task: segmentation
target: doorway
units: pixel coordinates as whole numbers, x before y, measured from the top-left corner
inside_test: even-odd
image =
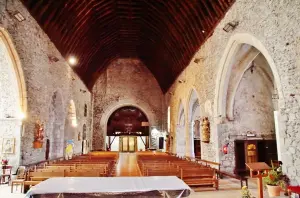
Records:
[[[118,149],[122,152],[133,152],[137,151],[137,137],[127,136],[123,136],[121,137],[120,138],[120,149]]]
[[[45,160],[48,160],[49,159],[50,145],[50,141],[48,138],[46,141],[46,147],[45,156]]]

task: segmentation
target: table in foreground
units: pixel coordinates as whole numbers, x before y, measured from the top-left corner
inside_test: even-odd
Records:
[[[26,198],[52,198],[62,197],[66,198],[93,197],[137,197],[141,198],[146,197],[188,197],[190,193],[190,187],[180,179],[175,176],[156,176],[154,177],[65,177],[51,178],[31,188],[26,195]]]

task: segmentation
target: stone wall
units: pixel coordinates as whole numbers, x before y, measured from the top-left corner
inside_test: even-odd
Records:
[[[46,139],[56,135],[57,130],[64,130],[63,126],[58,127],[55,132],[52,125],[59,119],[65,120],[68,106],[70,100],[74,100],[76,108],[78,126],[77,131],[82,131],[82,125],[86,123],[88,132],[90,135],[91,115],[91,94],[86,87],[61,55],[53,44],[35,21],[19,1],[8,1],[8,9],[12,12],[18,10],[27,20],[19,22],[5,10],[5,1],[0,1],[0,26],[8,32],[15,48],[18,54],[23,71],[26,86],[27,100],[27,117],[24,121],[25,126],[21,140],[21,164],[29,164],[41,161],[45,159],[45,145]],[[34,123],[39,120],[45,123],[45,136],[43,148],[39,149],[33,149],[34,129]],[[51,108],[51,103],[53,96],[57,91],[61,95],[61,99],[60,111],[58,111],[57,116],[53,115],[53,108]],[[88,105],[89,112],[88,117],[83,117],[83,109],[84,103]],[[49,56],[54,56],[58,58],[59,62],[53,62],[49,60]],[[63,152],[59,152],[60,156],[55,157],[61,157]],[[76,139],[76,144],[81,145]],[[76,149],[77,154],[81,149]],[[56,148],[62,150],[64,148]]]
[[[256,135],[255,138],[275,139],[275,135],[274,110],[272,101],[273,85],[266,76],[260,66],[257,65],[253,68],[249,68],[244,74],[239,84],[235,95],[233,112],[234,114],[234,119],[222,125],[226,128],[219,136],[219,145],[225,145],[229,142],[228,153],[225,155],[220,152],[220,160],[223,169],[232,173],[235,166],[235,157],[234,140],[244,140],[248,131]],[[269,65],[263,65],[267,67]]]
[[[171,132],[174,136],[177,122],[179,102],[183,101],[186,110],[188,105],[187,97],[193,87],[197,91],[199,98],[201,116],[208,116],[211,123],[211,142],[202,146],[202,155],[204,159],[219,161],[220,157],[219,155],[221,147],[218,142],[219,132],[225,130],[220,123],[227,122],[226,116],[219,114],[218,108],[220,108],[218,101],[219,86],[224,86],[220,80],[220,75],[224,69],[224,63],[229,55],[228,53],[230,48],[237,43],[241,43],[245,42],[254,46],[265,56],[272,70],[274,76],[279,98],[278,117],[278,124],[280,152],[280,156],[284,165],[284,170],[291,179],[293,184],[300,183],[300,151],[297,146],[300,142],[299,128],[300,124],[300,107],[299,103],[300,97],[299,78],[300,80],[299,40],[297,36],[300,30],[298,22],[300,19],[299,8],[300,10],[300,2],[296,1],[277,1],[257,0],[251,1],[237,0],[228,12],[225,17],[216,28],[213,34],[193,57],[201,60],[197,65],[192,59],[189,65],[181,74],[165,96],[166,104],[171,106]],[[235,30],[228,33],[222,30],[226,23],[239,20],[239,24]],[[179,83],[178,80],[185,80],[185,83]]]
[[[114,111],[123,106],[131,105],[140,108],[145,114],[147,116],[151,126],[155,126],[160,130],[162,123],[162,108],[163,94],[156,80],[146,66],[142,64],[139,60],[131,59],[118,59],[118,60],[110,64],[104,72],[100,76],[93,89],[93,99],[94,111],[93,128],[94,126],[93,135],[93,150],[105,149],[105,141],[107,121],[109,117]]]

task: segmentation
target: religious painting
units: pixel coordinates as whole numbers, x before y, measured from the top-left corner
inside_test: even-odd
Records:
[[[13,154],[15,151],[15,138],[3,138],[2,147],[2,153],[7,154]]]
[[[200,139],[200,121],[199,120],[195,120],[193,124],[193,129],[194,139]]]

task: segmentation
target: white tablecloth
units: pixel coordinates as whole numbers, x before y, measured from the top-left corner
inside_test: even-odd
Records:
[[[25,197],[31,197],[32,195],[45,194],[75,193],[120,193],[137,192],[160,191],[175,191],[179,190],[184,191],[190,191],[190,187],[180,179],[174,176],[155,176],[153,177],[73,177],[51,178],[31,188]]]

